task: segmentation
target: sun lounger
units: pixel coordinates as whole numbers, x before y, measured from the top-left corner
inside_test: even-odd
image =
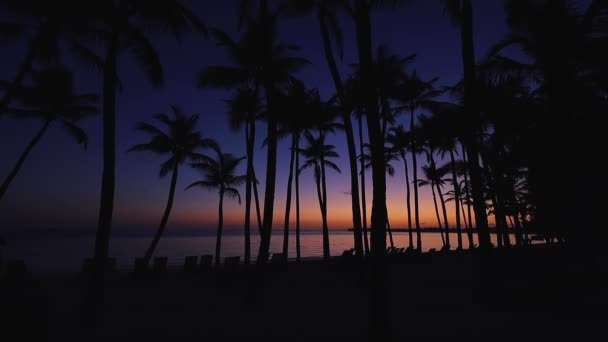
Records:
[[[153,266],[152,268],[155,273],[165,273],[167,270],[168,258],[166,257],[155,257],[154,259]]]
[[[213,256],[213,255],[208,254],[206,255],[202,255],[200,258],[200,269],[203,270],[208,270],[212,268]]]

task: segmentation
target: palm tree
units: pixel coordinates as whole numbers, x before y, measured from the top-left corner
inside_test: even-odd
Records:
[[[443,230],[443,225],[440,217],[436,195],[435,187],[437,178],[437,170],[432,167],[434,166],[430,165],[423,166],[422,169],[426,179],[419,179],[417,185],[418,187],[429,186],[431,187],[433,197],[435,212],[439,230],[441,235],[443,246],[446,246],[446,242]]]
[[[34,118],[42,121],[42,126],[34,137],[26,147],[17,162],[0,187],[0,201],[5,194],[9,186],[20,170],[31,151],[40,141],[52,124],[58,124],[80,144],[87,148],[88,137],[82,128],[78,126],[78,122],[97,113],[96,103],[98,99],[97,94],[74,94],[74,84],[71,72],[61,66],[55,66],[39,72],[32,72],[33,85],[25,87],[21,86],[17,88],[15,94],[23,106],[19,108],[7,108],[6,113],[21,118]]]
[[[0,4],[0,8],[21,20],[4,22],[0,26],[0,37],[14,38],[29,33],[26,54],[17,69],[17,73],[6,89],[0,100],[0,116],[4,113],[17,94],[18,90],[32,70],[36,61],[44,62],[55,61],[59,58],[59,40],[64,39],[74,46],[78,46],[74,38],[76,32],[83,27],[84,22],[81,4],[70,0],[60,0],[51,2],[43,0],[5,0]]]
[[[413,184],[418,184],[418,165],[417,154],[423,152],[421,140],[415,122],[416,111],[422,107],[427,107],[434,102],[433,98],[441,94],[441,91],[436,90],[433,85],[437,79],[432,79],[428,81],[421,80],[416,71],[402,78],[402,81],[397,92],[398,96],[394,99],[401,105],[395,108],[395,111],[402,111],[409,112],[410,116],[409,122],[411,139],[409,148],[412,156],[412,168]],[[419,253],[422,249],[422,242],[419,215],[419,202],[418,187],[414,186],[414,220],[416,229],[417,249]]]
[[[351,189],[351,201],[355,254],[360,256],[364,254],[364,249],[362,236],[361,207],[359,200],[359,183],[357,177],[357,170],[356,149],[353,126],[349,110],[346,109],[346,100],[345,87],[337,65],[332,44],[333,42],[341,60],[343,56],[343,35],[337,19],[337,12],[345,1],[339,0],[291,0],[289,4],[291,8],[299,12],[314,12],[318,18],[320,31],[323,44],[326,61],[333,81],[340,104],[343,108],[341,115],[345,130],[349,158]]]
[[[289,80],[291,73],[298,71],[309,63],[306,59],[289,56],[292,51],[300,50],[296,45],[277,43],[278,31],[277,22],[279,11],[269,10],[267,1],[261,1],[257,15],[242,14],[246,19],[247,28],[237,42],[222,30],[212,30],[213,34],[220,46],[225,47],[234,65],[229,66],[210,66],[201,71],[199,79],[199,86],[211,85],[220,87],[229,88],[240,85],[250,85],[255,89],[263,89],[266,97],[266,118],[268,133],[266,141],[267,149],[267,162],[262,235],[259,248],[257,263],[264,263],[268,261],[273,217],[276,174],[278,131],[278,114],[274,103],[280,86],[286,84]]]
[[[305,131],[304,136],[308,145],[299,151],[306,159],[298,171],[299,173],[312,166],[314,171],[314,176],[321,213],[323,226],[323,252],[324,260],[328,261],[330,257],[329,237],[329,233],[327,221],[327,196],[325,170],[328,167],[340,173],[341,172],[338,166],[327,158],[338,158],[338,154],[334,151],[335,146],[325,144],[325,135],[322,131],[317,138],[309,131]]]
[[[247,152],[247,158],[245,216],[245,250],[244,263],[249,265],[251,256],[250,232],[251,218],[251,195],[252,185],[254,188],[255,200],[259,232],[261,233],[262,227],[258,195],[253,162],[254,160],[255,130],[255,122],[257,117],[261,114],[262,106],[258,95],[255,90],[248,87],[241,87],[236,92],[232,99],[226,101],[228,109],[230,125],[233,130],[239,130],[242,124],[245,123],[245,136]]]
[[[111,231],[115,186],[115,159],[116,92],[118,84],[118,56],[123,52],[131,52],[137,63],[142,68],[153,85],[158,86],[163,85],[163,71],[158,53],[144,31],[150,29],[168,29],[178,40],[186,32],[193,28],[204,32],[204,27],[195,14],[190,11],[178,0],[139,1],[122,0],[98,1],[86,2],[86,18],[91,22],[90,26],[80,32],[80,36],[91,41],[103,43],[103,56],[98,56],[92,49],[80,44],[78,50],[81,56],[101,67],[103,75],[103,162],[99,216],[95,245],[95,257],[97,265],[102,265],[108,254]]]
[[[462,51],[462,59],[464,74],[464,85],[465,89],[464,100],[464,107],[467,114],[466,119],[468,131],[464,138],[467,151],[473,203],[480,247],[485,248],[491,247],[491,243],[485,207],[485,202],[482,183],[482,177],[479,165],[479,149],[478,136],[481,128],[479,124],[480,120],[480,101],[476,81],[476,69],[473,34],[473,15],[472,0],[442,0],[446,10],[453,22],[460,26]]]
[[[411,203],[411,196],[409,175],[408,164],[406,156],[411,138],[405,130],[404,125],[399,125],[391,128],[388,133],[387,140],[391,145],[394,154],[400,157],[404,164],[404,171],[406,183],[406,205],[408,220],[409,247],[413,249],[413,231],[412,226]]]
[[[202,155],[197,152],[198,148],[212,146],[216,143],[211,140],[201,138],[200,132],[196,131],[196,126],[198,122],[198,115],[188,116],[177,106],[172,106],[173,119],[164,113],[152,115],[154,119],[167,127],[166,132],[152,124],[141,122],[136,125],[136,130],[149,134],[151,137],[149,142],[136,145],[129,149],[129,152],[136,151],[146,151],[161,155],[170,155],[169,159],[162,163],[160,169],[160,177],[162,178],[171,172],[171,177],[168,200],[158,228],[151,242],[144,255],[145,264],[148,264],[164,231],[170,215],[174,200],[175,191],[178,175],[179,166],[184,163],[201,157]]]
[[[215,265],[218,266],[220,262],[220,257],[221,241],[223,225],[223,205],[224,195],[232,199],[237,199],[239,204],[241,203],[241,198],[237,187],[243,184],[246,180],[246,175],[235,176],[236,169],[240,163],[245,157],[238,158],[230,154],[223,153],[217,144],[211,146],[217,155],[216,159],[205,156],[199,156],[196,163],[191,164],[192,167],[200,171],[204,178],[203,180],[192,183],[185,189],[187,190],[193,187],[201,187],[212,191],[217,190],[219,195],[218,218],[218,227],[216,240],[215,257]]]

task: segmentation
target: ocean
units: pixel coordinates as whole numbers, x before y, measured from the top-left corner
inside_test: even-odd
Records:
[[[76,272],[82,269],[84,259],[93,256],[94,236],[79,234],[48,234],[40,235],[31,234],[20,236],[7,236],[3,259],[23,259],[30,270],[36,273],[59,272]],[[185,256],[196,255],[214,254],[216,238],[215,232],[211,230],[199,231],[194,234],[173,234],[168,230],[166,235],[162,237],[155,251],[155,255],[168,257],[169,266],[178,266],[183,264]],[[116,258],[117,268],[124,270],[132,269],[135,258],[143,255],[152,238],[153,231],[113,237],[110,246],[110,256]],[[243,231],[231,229],[225,231],[222,238],[221,258],[241,255],[241,261],[244,254],[244,240]],[[322,231],[306,230],[301,232],[301,256],[305,258],[322,258]],[[330,234],[330,252],[332,256],[338,256],[345,250],[353,248],[353,233],[345,230],[332,230]],[[432,248],[441,249],[442,243],[439,233],[422,233],[423,251],[427,251]],[[272,233],[270,253],[281,252],[283,243],[283,233],[281,229]],[[407,247],[409,243],[407,232],[393,232],[394,247]],[[252,259],[256,257],[259,244],[259,236],[257,230],[252,230],[251,239]],[[295,241],[295,234],[292,229],[289,244],[289,258],[296,258]],[[451,245],[455,249],[457,237],[455,233],[450,233]],[[463,233],[463,244],[465,248],[469,245]],[[391,245],[387,235],[387,246]],[[492,235],[493,241],[496,235]]]

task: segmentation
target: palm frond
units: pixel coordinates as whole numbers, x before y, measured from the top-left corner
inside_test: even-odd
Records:
[[[88,136],[84,130],[80,127],[75,124],[75,123],[68,120],[62,120],[61,122],[63,127],[67,133],[75,139],[78,144],[82,144],[85,149],[87,148],[88,142]]]
[[[132,27],[131,27],[125,32],[126,40],[126,47],[131,51],[148,78],[154,86],[161,86],[164,82],[163,70],[159,55],[154,46],[142,32]]]

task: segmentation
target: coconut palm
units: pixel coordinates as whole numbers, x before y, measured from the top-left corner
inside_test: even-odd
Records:
[[[163,85],[163,70],[159,55],[146,33],[150,30],[169,30],[178,40],[187,32],[193,29],[204,31],[204,27],[193,12],[189,10],[178,0],[139,1],[129,0],[115,0],[113,1],[92,1],[84,2],[85,18],[90,24],[79,33],[79,37],[86,43],[79,45],[77,50],[80,56],[94,63],[101,68],[103,81],[103,165],[98,226],[95,243],[95,257],[97,264],[101,265],[107,257],[111,232],[115,185],[115,157],[116,93],[119,82],[118,75],[118,56],[125,52],[129,52],[154,86]],[[100,57],[95,53],[97,46],[93,49],[85,44],[89,41],[96,44],[101,43],[103,47]]]
[[[410,143],[411,136],[405,131],[404,125],[399,125],[390,129],[387,136],[387,142],[391,145],[391,149],[396,156],[400,157],[404,164],[404,171],[406,183],[406,206],[408,222],[409,247],[413,249],[413,230],[412,225],[411,202],[411,196],[409,174],[407,158],[406,157]]]
[[[262,227],[257,187],[257,181],[255,180],[254,163],[254,151],[256,128],[255,120],[261,114],[262,108],[259,97],[255,89],[247,87],[240,87],[231,99],[226,101],[228,108],[230,127],[234,130],[239,130],[242,124],[245,123],[245,136],[247,152],[247,162],[245,204],[245,221],[244,226],[245,234],[245,250],[244,263],[249,265],[251,256],[250,232],[251,218],[251,194],[253,185],[258,225],[258,227],[261,234]]]
[[[207,156],[199,156],[197,162],[191,164],[192,167],[200,171],[205,179],[192,183],[185,190],[195,187],[201,187],[211,191],[218,191],[219,196],[218,217],[218,226],[215,251],[215,265],[218,266],[220,262],[221,241],[223,225],[223,204],[224,196],[228,196],[231,199],[237,199],[239,204],[241,203],[241,198],[237,187],[243,184],[246,180],[246,175],[235,175],[236,169],[245,157],[238,158],[231,154],[223,153],[218,145],[215,144],[210,147],[216,152],[216,158],[212,158]]]
[[[246,24],[246,29],[237,40],[232,39],[229,35],[220,30],[213,30],[212,33],[219,45],[225,48],[233,64],[226,66],[212,66],[204,68],[199,75],[199,86],[212,86],[230,88],[241,85],[247,85],[257,89],[263,89],[266,100],[266,119],[268,135],[266,140],[267,150],[267,162],[262,235],[257,259],[257,263],[264,263],[268,261],[274,208],[274,197],[275,193],[279,113],[275,107],[275,101],[280,87],[288,82],[292,73],[300,70],[309,63],[306,59],[291,56],[290,53],[300,49],[295,45],[278,43],[278,21],[279,11],[269,9],[267,1],[261,1],[258,12],[248,13],[242,13],[243,20]]]
[[[338,154],[335,151],[335,146],[325,144],[325,135],[322,131],[318,136],[314,136],[310,131],[305,131],[304,136],[307,143],[306,147],[299,150],[300,153],[305,159],[298,172],[300,172],[313,166],[314,176],[319,204],[321,212],[323,227],[323,254],[324,260],[328,261],[330,257],[329,238],[329,233],[327,219],[327,196],[325,170],[328,167],[340,173],[339,167],[332,161],[328,158],[337,158]]]
[[[469,170],[474,209],[479,242],[480,247],[485,248],[489,248],[491,243],[486,214],[482,182],[482,177],[479,166],[479,147],[478,138],[481,127],[479,127],[480,117],[480,100],[476,83],[476,69],[473,33],[473,13],[472,0],[442,0],[447,13],[450,17],[453,23],[460,26],[462,59],[464,74],[464,107],[467,114],[466,120],[468,131],[464,138],[468,156]]]
[[[443,196],[441,190],[441,185],[443,185],[445,181],[441,176],[440,172],[435,167],[434,163],[430,163],[427,165],[422,167],[423,173],[426,179],[418,180],[418,186],[421,187],[426,186],[430,186],[432,191],[433,198],[436,216],[444,247],[449,248],[449,233],[447,225],[443,224],[442,223],[439,212],[439,206],[437,202],[437,197],[436,193],[438,193],[440,197],[440,202],[444,207],[444,201]],[[443,230],[445,227],[445,235]]]
[[[172,106],[173,118],[166,114],[162,113],[153,115],[154,119],[166,127],[166,131],[152,124],[141,122],[136,125],[135,129],[142,132],[149,134],[151,137],[148,143],[138,144],[129,149],[129,152],[136,151],[146,151],[161,155],[170,155],[169,159],[162,163],[160,169],[160,177],[162,178],[171,173],[171,177],[168,200],[158,228],[150,244],[145,253],[144,259],[147,266],[154,253],[156,247],[162,236],[169,218],[173,204],[175,192],[178,176],[179,166],[185,163],[203,157],[198,151],[202,147],[214,146],[216,143],[209,139],[202,139],[200,132],[196,131],[196,127],[199,118],[198,115],[188,116],[177,106]]]
[[[350,171],[351,189],[351,201],[355,255],[362,255],[364,251],[362,236],[361,207],[359,200],[359,183],[357,177],[357,170],[356,149],[353,126],[350,114],[350,110],[347,109],[346,100],[345,87],[340,74],[334,53],[333,44],[338,53],[338,57],[342,60],[343,54],[343,34],[338,21],[337,14],[340,9],[344,4],[344,0],[290,0],[288,8],[303,13],[308,13],[312,12],[317,16],[327,64],[330,71],[335,88],[340,104],[343,108],[341,115],[345,130],[348,151]]]
[[[81,120],[97,114],[97,102],[98,98],[96,94],[75,94],[73,78],[71,72],[61,66],[53,66],[48,69],[31,73],[33,84],[29,86],[21,86],[17,88],[15,94],[22,106],[18,108],[7,108],[5,112],[18,118],[34,118],[42,121],[41,127],[22,153],[16,164],[5,179],[0,187],[0,200],[1,200],[32,150],[41,140],[51,125],[58,124],[72,137],[86,148],[88,140],[88,136],[78,124]]]

